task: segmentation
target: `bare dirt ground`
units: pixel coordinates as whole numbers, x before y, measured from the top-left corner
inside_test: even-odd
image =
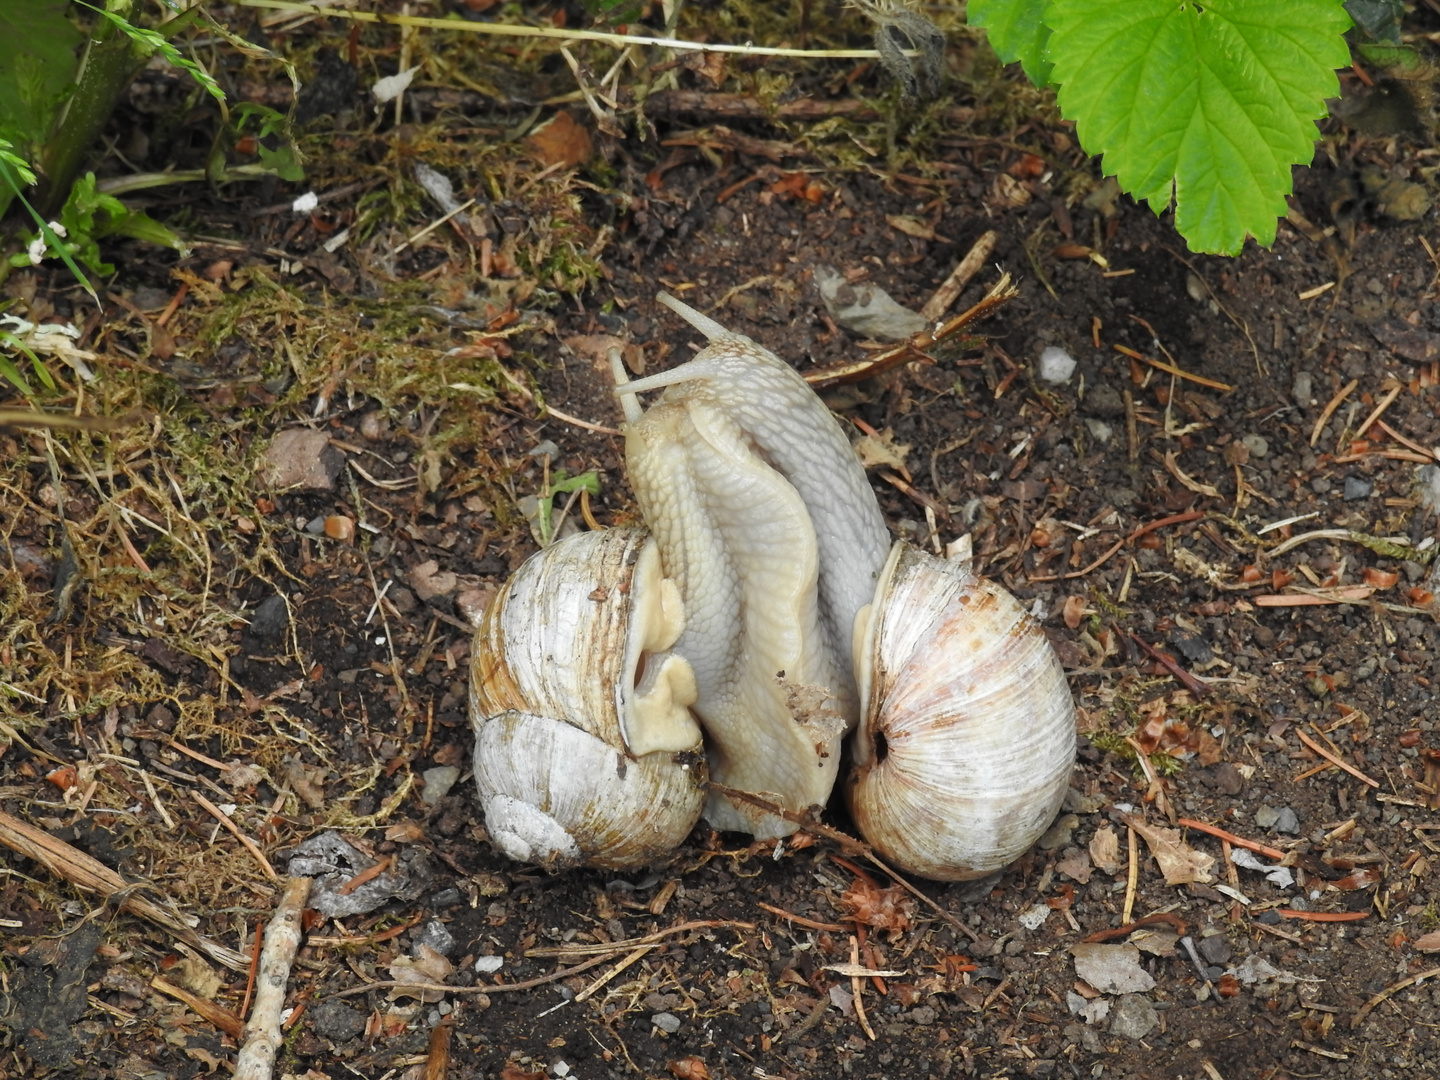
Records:
[[[1439,899],[1439,634],[1433,614],[1440,381],[1440,267],[1433,250],[1431,116],[1397,135],[1331,123],[1273,247],[1229,260],[1188,255],[1166,219],[1113,193],[1043,98],[1002,79],[981,46],[957,36],[946,98],[900,106],[875,71],[737,62],[726,72],[689,71],[648,103],[646,139],[604,134],[581,104],[547,148],[518,129],[538,102],[575,89],[557,56],[433,43],[399,125],[363,100],[363,86],[397,68],[396,33],[335,22],[257,27],[323,94],[304,128],[307,184],[191,189],[150,202],[196,237],[190,257],[119,244],[103,315],[48,267],[5,282],[19,315],[80,322],[95,381],[66,376],[54,408],[121,418],[115,431],[0,432],[0,796],[6,834],[41,829],[58,856],[8,855],[0,885],[7,1048],[0,1076],[187,1077],[227,1070],[246,1006],[250,951],[288,873],[332,867],[292,976],[280,1072],[301,1077],[1212,1077],[1419,1077],[1440,1074]],[[827,265],[916,309],[989,231],[995,247],[952,310],[974,303],[1007,269],[1021,294],[978,328],[986,339],[826,393],[832,408],[893,451],[871,471],[891,529],[925,544],[970,532],[980,568],[1041,613],[1080,707],[1081,751],[1063,816],[1034,850],[983,888],[916,882],[923,904],[838,841],[810,832],[778,849],[699,827],[670,864],[632,875],[526,869],[492,851],[469,779],[468,620],[549,529],[587,523],[558,480],[594,472],[587,514],[602,526],[635,521],[602,356],[612,339],[651,371],[686,357],[695,335],[652,301],[663,287],[806,369],[867,355],[821,304],[814,273]],[[114,123],[138,167],[204,156],[210,121],[177,77],[150,71]],[[445,225],[415,180],[422,162],[477,202]],[[236,61],[227,77],[236,94],[285,102],[285,84]],[[139,899],[174,908],[194,929],[166,929],[120,908]],[[1038,377],[1047,345],[1077,361],[1068,382]],[[124,877],[82,891],[77,851]],[[861,978],[832,969],[850,962],[899,974]],[[297,214],[292,199],[313,187],[320,206]],[[1372,93],[1346,72],[1352,104]]]

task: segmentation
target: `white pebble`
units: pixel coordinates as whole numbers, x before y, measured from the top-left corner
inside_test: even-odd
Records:
[[[1041,380],[1054,384],[1064,384],[1073,376],[1077,364],[1074,358],[1064,349],[1057,346],[1047,346],[1041,353],[1039,359],[1039,376]]]

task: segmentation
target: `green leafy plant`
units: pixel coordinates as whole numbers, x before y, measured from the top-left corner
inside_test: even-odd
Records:
[[[592,470],[568,478],[564,469],[557,469],[551,476],[548,488],[538,500],[538,519],[537,523],[541,546],[547,546],[554,540],[553,523],[553,499],[558,494],[571,494],[581,491],[587,492],[591,497],[598,498],[602,490],[597,472]]]
[[[48,231],[22,235],[28,250],[11,256],[11,266],[31,265],[46,257],[59,257],[65,252],[96,273],[108,276],[115,268],[100,257],[99,242],[109,236],[122,235],[183,251],[188,250],[177,234],[142,212],[131,209],[116,197],[97,191],[94,173],[88,173],[74,183],[59,220],[63,233],[49,222]]]
[[[1235,255],[1250,235],[1265,245],[1274,241],[1277,218],[1286,215],[1294,165],[1310,164],[1318,132],[1314,123],[1326,115],[1326,99],[1339,95],[1336,70],[1350,64],[1346,33],[1352,22],[1343,0],[969,0],[969,21],[985,29],[998,55],[1006,62],[1018,61],[1037,86],[1055,86],[1062,113],[1075,121],[1081,144],[1088,152],[1103,155],[1103,167],[1125,190],[1160,212],[1174,202],[1177,228],[1193,250]]]

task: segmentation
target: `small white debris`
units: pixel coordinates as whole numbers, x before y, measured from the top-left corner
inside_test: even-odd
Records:
[[[1234,848],[1231,853],[1231,860],[1235,865],[1264,873],[1271,883],[1283,888],[1294,887],[1294,878],[1290,868],[1265,863],[1254,854],[1244,848]]]
[[[401,71],[394,75],[382,78],[372,85],[371,92],[378,104],[385,104],[400,96],[409,86],[419,68],[418,66]]]
[[[1051,910],[1046,904],[1040,903],[1033,906],[1020,915],[1018,920],[1022,926],[1031,931],[1038,929],[1047,919]]]
[[[307,214],[315,210],[318,206],[319,201],[318,196],[314,191],[309,191],[297,197],[292,203],[292,212],[299,214]]]
[[[1053,384],[1062,384],[1068,382],[1075,372],[1077,362],[1065,349],[1051,345],[1042,350],[1039,359],[1039,376],[1042,381]]]
[[[482,956],[475,960],[474,964],[474,968],[477,973],[484,974],[492,974],[498,971],[503,967],[504,961],[503,957],[499,956]]]

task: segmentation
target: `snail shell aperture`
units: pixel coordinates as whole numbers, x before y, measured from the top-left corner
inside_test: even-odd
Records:
[[[704,798],[701,732],[689,709],[696,696],[693,672],[686,660],[670,651],[684,624],[679,589],[662,574],[658,548],[642,529],[618,528],[569,536],[533,556],[507,581],[488,608],[477,633],[471,672],[471,719],[476,733],[475,774],[492,840],[511,857],[555,867],[583,864],[624,869],[660,861],[682,842],[699,817]]]

